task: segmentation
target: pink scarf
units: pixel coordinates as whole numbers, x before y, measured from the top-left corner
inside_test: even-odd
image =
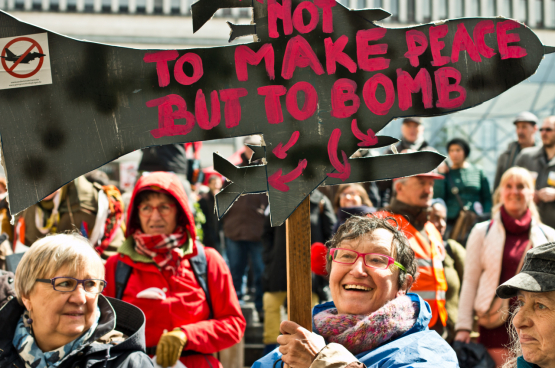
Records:
[[[182,256],[178,249],[181,247],[188,241],[189,237],[186,231],[184,231],[182,227],[178,227],[175,233],[169,234],[149,235],[144,233],[140,230],[136,230],[132,235],[135,241],[135,249],[138,253],[152,258],[157,265],[162,269],[168,269],[175,275],[179,266]]]
[[[406,332],[412,328],[416,320],[419,309],[418,303],[413,303],[409,296],[404,295],[398,297],[387,303],[379,309],[369,315],[338,314],[336,309],[334,308],[323,311],[314,316],[314,322],[318,333],[328,341],[338,343],[348,349],[352,354],[356,355],[362,352],[371,350],[381,345],[385,342]]]

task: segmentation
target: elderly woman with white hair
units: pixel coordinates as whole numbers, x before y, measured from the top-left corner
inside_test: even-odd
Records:
[[[143,313],[132,305],[100,295],[106,285],[103,262],[85,238],[76,234],[59,234],[40,239],[26,252],[18,266],[15,277],[15,287],[17,298],[9,301],[0,311],[0,367],[36,368],[53,367],[101,367],[106,368],[125,367],[152,367],[152,362],[145,353],[144,327],[145,319]]]

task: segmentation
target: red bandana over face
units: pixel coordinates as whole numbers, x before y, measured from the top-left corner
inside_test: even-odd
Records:
[[[178,227],[174,233],[170,234],[161,234],[153,235],[145,234],[140,230],[136,230],[133,235],[135,242],[135,249],[138,253],[152,258],[157,265],[162,269],[170,270],[175,275],[179,266],[182,256],[178,249],[184,245],[189,239],[187,232],[181,227]]]

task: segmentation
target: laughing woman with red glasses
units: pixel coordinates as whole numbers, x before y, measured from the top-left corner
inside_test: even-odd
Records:
[[[205,368],[221,368],[221,363],[212,355],[241,341],[246,326],[227,265],[218,252],[212,248],[204,247],[197,241],[194,221],[183,186],[175,174],[156,172],[140,178],[135,186],[129,206],[126,240],[115,255],[109,258],[106,264],[107,287],[104,291],[105,295],[119,298],[140,308],[146,316],[146,353],[152,356],[156,355],[156,362],[164,367],[173,367],[179,359],[186,367]],[[199,269],[198,264],[204,265],[204,273]]]
[[[456,355],[449,345],[434,331],[428,329],[431,313],[429,305],[417,295],[408,292],[416,279],[417,261],[408,241],[393,218],[363,217],[353,216],[346,221],[327,244],[329,251],[327,260],[330,288],[333,301],[318,305],[313,310],[313,334],[290,320],[281,323],[281,335],[278,339],[280,347],[256,362],[252,368],[272,367],[280,360],[294,368],[339,367],[343,368],[378,367],[458,367]]]

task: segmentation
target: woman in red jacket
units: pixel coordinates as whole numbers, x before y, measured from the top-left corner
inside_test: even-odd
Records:
[[[193,217],[182,185],[175,175],[163,172],[157,172],[140,178],[136,185],[129,205],[126,236],[126,240],[116,255],[109,258],[106,264],[106,274],[107,286],[104,291],[105,296],[116,297],[116,270],[119,261],[131,267],[131,273],[122,295],[122,300],[139,307],[146,315],[146,345],[148,355],[156,355],[158,364],[166,367],[175,365],[178,358],[186,367],[211,368],[222,366],[211,354],[227,348],[240,341],[245,331],[246,323],[241,311],[228,267],[219,253],[211,248],[204,248],[207,266],[206,280],[211,299],[211,307],[204,291],[197,280],[189,260],[197,255],[199,243],[195,243],[196,234]],[[209,320],[211,311],[213,315]]]

